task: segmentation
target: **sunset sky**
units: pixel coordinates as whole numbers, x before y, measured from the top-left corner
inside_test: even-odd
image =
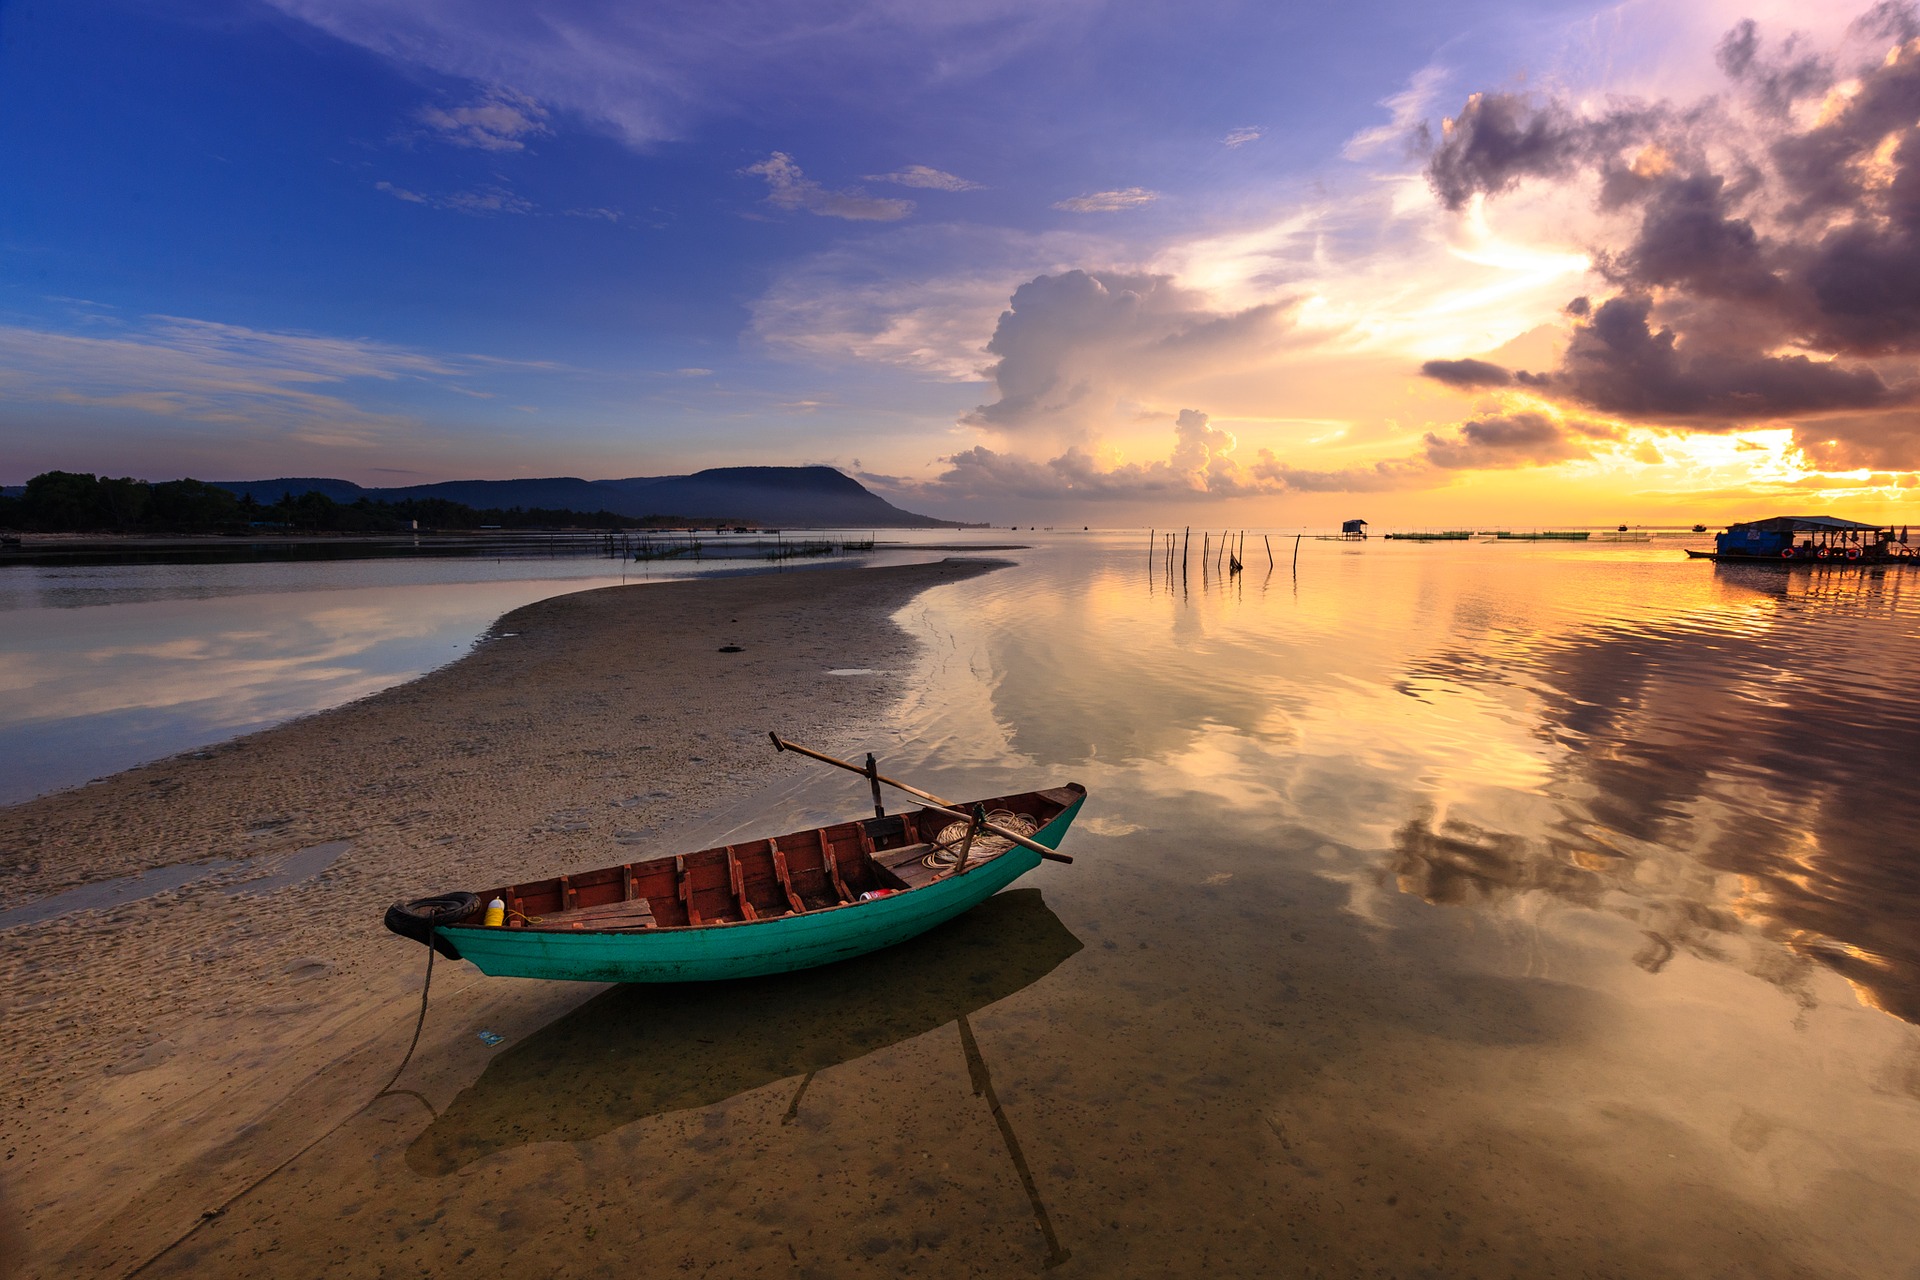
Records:
[[[0,31],[0,483],[56,467],[158,479],[338,476],[377,486],[462,478],[665,475],[722,465],[828,463],[911,509],[968,520],[1286,525],[1362,514],[1380,525],[1719,520],[1792,511],[1920,521],[1920,22],[1906,5],[1830,10],[1788,3],[1131,4],[1002,0],[598,3],[513,0],[215,0],[158,7],[96,0],[7,0]]]

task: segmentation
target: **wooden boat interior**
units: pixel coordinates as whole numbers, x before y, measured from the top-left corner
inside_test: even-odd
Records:
[[[744,923],[859,904],[864,893],[913,890],[952,873],[957,835],[966,825],[945,812],[922,808],[762,839],[501,887],[481,894],[483,902],[498,896],[506,905],[506,927],[515,929],[621,931]],[[1031,834],[1073,804],[1083,793],[1068,787],[977,801],[997,822]],[[968,866],[985,863],[1013,845],[982,831],[969,852]]]

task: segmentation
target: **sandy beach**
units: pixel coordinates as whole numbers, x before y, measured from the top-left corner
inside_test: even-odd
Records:
[[[507,614],[469,656],[413,682],[334,710],[0,811],[0,861],[10,910],[109,879],[192,866],[184,885],[8,929],[1,957],[4,1161],[0,1184],[0,1272],[53,1276],[162,1272],[184,1263],[189,1246],[161,1252],[224,1212],[290,1158],[361,1111],[400,1061],[413,1030],[424,952],[382,930],[379,913],[393,899],[657,853],[649,838],[808,765],[770,752],[766,730],[849,753],[898,691],[898,679],[828,679],[830,668],[905,669],[916,645],[888,616],[925,588],[989,571],[994,562],[952,562],[903,568],[836,570],[602,589],[557,597]],[[433,1010],[418,1056],[455,1071],[472,1069],[475,1019],[505,1036],[549,1022],[600,988],[481,979],[467,965],[436,973]]]

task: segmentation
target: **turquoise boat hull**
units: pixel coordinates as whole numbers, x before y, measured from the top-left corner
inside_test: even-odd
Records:
[[[617,983],[700,982],[751,977],[826,965],[897,944],[956,917],[993,895],[1039,864],[1041,855],[1016,845],[965,872],[886,897],[775,918],[668,928],[568,932],[494,928],[465,924],[442,926],[437,931],[443,949],[473,963],[487,975]],[[1032,835],[1035,842],[1056,850],[1086,798],[1083,793]]]

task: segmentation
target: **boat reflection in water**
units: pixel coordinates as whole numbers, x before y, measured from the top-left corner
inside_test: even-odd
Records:
[[[534,1143],[586,1141],[647,1117],[707,1106],[784,1079],[801,1077],[788,1118],[802,1103],[806,1077],[963,1019],[1037,982],[1083,947],[1032,889],[1004,891],[939,929],[885,951],[820,969],[730,982],[617,986],[493,1059],[478,1081],[460,1093],[408,1148],[407,1163],[417,1173],[442,1176],[500,1150]]]

